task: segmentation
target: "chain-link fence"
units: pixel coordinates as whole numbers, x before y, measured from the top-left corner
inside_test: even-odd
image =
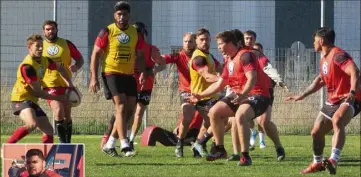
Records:
[[[132,7],[132,19],[143,21],[149,29],[148,41],[160,48],[162,53],[167,53],[181,45],[181,39],[184,32],[193,31],[200,27],[206,27],[210,29],[212,36],[223,30],[238,28],[242,31],[253,30],[258,34],[257,40],[263,44],[265,52],[293,93],[301,92],[312,80],[319,71],[319,55],[312,50],[312,32],[320,25],[320,1],[239,1],[146,1],[134,0],[129,2]],[[9,134],[22,123],[11,111],[10,94],[15,78],[16,69],[26,53],[25,40],[27,36],[33,33],[41,33],[41,27],[44,20],[56,18],[59,25],[59,36],[71,40],[77,47],[85,58],[85,63],[83,68],[76,76],[75,82],[83,94],[83,101],[81,105],[73,109],[74,129],[75,133],[88,134],[103,134],[108,121],[113,113],[113,106],[111,102],[105,100],[102,91],[96,95],[88,93],[87,89],[89,78],[89,59],[95,37],[100,30],[112,22],[112,7],[116,1],[71,1],[56,0],[52,1],[1,1],[1,129],[1,134]],[[333,27],[336,31],[336,44],[350,53],[359,67],[360,65],[360,1],[326,1],[325,25]],[[180,107],[177,86],[177,75],[175,66],[169,65],[166,71],[159,73],[156,78],[156,83],[148,110],[147,117],[147,125],[157,125],[169,129],[173,129],[180,114]],[[320,106],[320,92],[315,93],[305,100],[297,103],[287,103],[282,100],[288,94],[277,88],[272,116],[281,133],[288,134],[304,134],[309,133]],[[348,133],[360,133],[360,119],[356,117],[347,128]],[[42,100],[40,104],[51,119],[52,114],[46,102]],[[211,51],[217,58],[222,59],[212,39]],[[306,14],[303,9],[309,9]]]
[[[174,128],[180,115],[180,108],[178,88],[178,77],[175,65],[169,65],[166,70],[157,74],[155,86],[153,90],[151,102],[149,106],[146,119],[148,125],[156,125],[170,129]],[[295,103],[285,102],[284,97],[289,94],[276,87],[272,116],[281,133],[288,134],[305,134],[309,132],[320,107],[320,93],[318,92],[310,96],[302,102]],[[275,54],[275,57],[270,59],[281,75],[292,93],[297,93],[303,91],[311,82],[318,72],[319,60],[319,56],[311,49],[305,49],[301,55],[297,50],[285,49],[270,49],[266,52]],[[74,122],[74,132],[84,134],[100,134],[104,132],[105,128],[114,111],[112,102],[104,99],[102,90],[97,94],[92,94],[87,91],[87,85],[81,81],[89,79],[88,75],[82,72],[77,75],[75,81],[83,95],[83,101],[81,105],[73,109],[72,114]],[[12,87],[11,83],[15,77],[16,69],[14,68],[7,71],[7,77],[2,77],[5,84],[1,85],[1,133],[6,134],[11,133],[17,126],[21,125],[21,122],[16,116],[12,115],[10,98],[10,94]],[[360,119],[354,119],[348,127],[348,133],[358,133],[360,130]],[[42,100],[40,104],[50,118],[52,114],[46,102]],[[347,51],[352,55],[360,51]],[[20,62],[13,62],[12,65],[16,66]],[[354,58],[356,61],[360,58]]]

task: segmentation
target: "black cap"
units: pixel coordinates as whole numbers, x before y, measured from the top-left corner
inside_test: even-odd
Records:
[[[137,32],[138,32],[146,35],[147,37],[148,33],[146,29],[145,24],[142,22],[135,22],[134,25],[135,28],[136,26]]]
[[[123,10],[128,10],[126,11],[130,12],[130,5],[125,1],[121,1],[117,2],[114,6],[114,11]]]

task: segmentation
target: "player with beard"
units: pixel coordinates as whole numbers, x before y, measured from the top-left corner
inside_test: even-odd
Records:
[[[48,20],[43,23],[43,34],[45,38],[43,42],[43,56],[51,59],[65,68],[68,75],[71,79],[73,73],[77,72],[83,66],[84,62],[83,58],[79,51],[76,47],[71,41],[58,37],[58,24],[54,21]],[[57,130],[58,136],[60,143],[71,143],[72,127],[71,108],[70,104],[66,102],[62,102],[54,100],[48,100],[48,103],[53,113],[55,121],[55,127]],[[66,93],[70,88],[67,87],[66,83],[57,70],[49,70],[49,72],[46,72],[43,79],[44,88],[49,94],[54,95],[62,95]],[[74,59],[75,63],[71,64],[71,59]]]
[[[155,70],[159,70],[165,67],[165,61],[160,55],[159,49],[155,46],[144,41],[144,47],[143,47],[145,62],[146,60],[146,70],[145,74],[146,78],[144,86],[139,82],[140,74],[136,69],[135,71],[135,75],[137,82],[137,93],[138,91],[136,109],[134,114],[134,118],[129,138],[129,145],[131,149],[134,149],[134,141],[142,122],[142,118],[146,108],[149,104],[151,100],[151,96],[154,83],[154,78],[156,73]],[[102,149],[104,145],[108,140],[111,132],[115,121],[115,116],[113,115],[110,120],[107,130],[102,138],[101,145]],[[147,30],[144,23],[140,22],[135,22],[133,26],[136,27],[137,31],[141,36],[145,40],[148,34]],[[155,68],[157,65],[157,69]]]
[[[42,151],[38,149],[31,149],[29,150],[28,150],[25,156],[26,158],[25,162],[26,170],[20,174],[20,177],[60,177],[62,176],[53,171],[46,169],[46,164],[44,155]]]
[[[104,90],[105,98],[113,101],[116,112],[116,118],[113,129],[108,141],[102,150],[111,157],[119,157],[115,148],[117,133],[119,138],[121,147],[121,151],[126,157],[130,157],[136,155],[136,153],[130,146],[126,136],[128,120],[134,112],[136,106],[137,88],[137,82],[134,76],[136,67],[140,73],[139,81],[142,86],[144,86],[145,80],[145,74],[144,74],[146,66],[143,53],[144,41],[135,27],[129,24],[131,6],[126,2],[120,1],[115,4],[114,9],[114,22],[101,30],[95,42],[90,64],[91,76],[90,80],[89,91],[96,93],[99,89],[98,73],[99,61],[102,61],[102,77],[104,84]]]
[[[189,130],[189,126],[191,123],[191,121],[197,118],[198,113],[193,114],[192,109],[193,111],[193,106],[191,103],[187,102],[185,98],[191,95],[190,86],[190,81],[189,62],[196,47],[196,35],[189,32],[183,35],[183,41],[182,50],[178,51],[171,54],[163,55],[166,61],[166,64],[174,64],[177,66],[178,78],[178,86],[182,112],[181,118],[181,122],[179,123],[177,137],[177,143],[181,139],[185,138]],[[183,157],[183,149],[175,153],[177,157]],[[206,130],[201,128],[199,132],[203,134]]]
[[[219,77],[217,76],[216,71],[220,64],[218,62],[209,52],[210,42],[210,34],[208,30],[204,28],[199,28],[196,33],[196,41],[197,49],[193,52],[192,57],[188,64],[190,73],[190,90],[192,94],[197,94],[203,91],[208,88],[208,86],[217,81]],[[203,124],[202,129],[206,131],[210,125],[208,114],[209,109],[213,106],[218,99],[218,95],[212,95],[202,98],[200,101],[189,106],[189,114],[193,116],[196,110],[199,112],[203,119]],[[204,131],[201,131],[198,135],[197,139],[192,148],[194,154],[198,154],[203,157],[207,155],[207,150],[205,144],[200,142],[204,137]],[[179,139],[177,143],[176,150],[176,157],[183,157],[183,137],[186,131],[180,127],[179,132]]]
[[[301,174],[313,173],[325,170],[326,167],[330,174],[336,174],[337,163],[344,145],[346,137],[345,127],[348,125],[352,118],[359,114],[361,105],[360,72],[350,55],[345,51],[334,45],[335,39],[335,34],[334,30],[327,27],[323,27],[318,29],[317,29],[313,35],[314,41],[314,48],[316,52],[320,52],[322,56],[320,63],[320,74],[315,78],[310,86],[301,94],[289,97],[285,100],[299,101],[321,89],[325,86],[327,87],[327,100],[321,109],[315,121],[311,134],[313,141],[313,160],[307,168],[301,171]],[[323,151],[325,147],[325,137],[332,129],[333,131],[331,155],[329,159],[323,159]]]

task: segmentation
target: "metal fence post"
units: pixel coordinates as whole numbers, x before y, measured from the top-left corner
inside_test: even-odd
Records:
[[[324,25],[324,0],[321,0],[321,8],[320,6],[321,10],[321,27],[325,26]],[[324,90],[324,88],[321,88],[320,99],[320,107],[322,108],[324,101],[324,93],[325,95]],[[320,59],[322,58],[322,54],[321,53]],[[320,67],[322,67],[321,65]]]
[[[57,19],[57,0],[53,0],[53,20],[56,21]],[[57,135],[57,130],[55,124],[55,116],[53,112],[53,119],[52,123],[54,131],[54,135]]]

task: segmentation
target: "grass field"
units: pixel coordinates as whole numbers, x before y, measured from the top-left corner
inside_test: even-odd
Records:
[[[267,148],[263,149],[256,148],[256,150],[251,152],[253,160],[253,165],[248,167],[238,167],[236,162],[227,162],[224,160],[220,160],[213,162],[208,162],[204,159],[194,159],[188,146],[185,149],[185,158],[179,159],[174,156],[174,147],[166,147],[159,145],[156,147],[143,147],[136,145],[135,147],[139,154],[132,158],[121,158],[117,159],[109,157],[100,151],[99,144],[100,140],[100,136],[90,136],[82,135],[73,137],[73,143],[85,143],[86,177],[125,176],[214,176],[261,176],[272,176],[279,177],[300,176],[299,171],[306,167],[312,159],[311,136],[280,136],[286,151],[286,160],[282,162],[276,162],[275,152],[270,140],[266,138]],[[336,176],[360,176],[360,136],[354,136],[350,135],[347,138],[346,144],[341,156]],[[36,143],[40,141],[40,136],[33,135],[26,138],[19,143]],[[331,136],[327,136],[326,141],[325,156],[330,156],[330,148]],[[227,135],[226,142],[226,146],[229,156],[231,153],[231,143],[230,136]],[[306,176],[328,176],[327,171],[308,175]],[[8,137],[2,136],[1,138],[2,142]]]

